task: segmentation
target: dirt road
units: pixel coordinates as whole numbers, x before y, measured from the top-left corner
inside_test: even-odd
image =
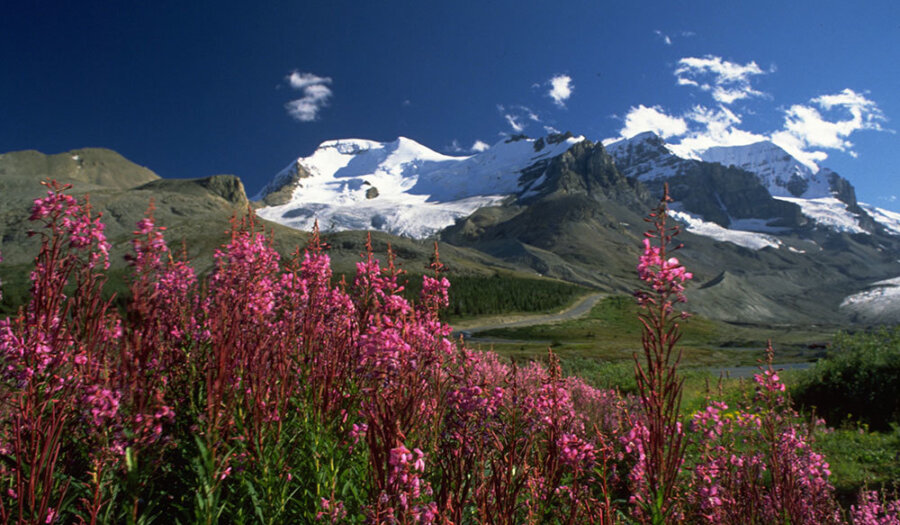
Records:
[[[499,328],[520,327],[552,323],[579,318],[587,314],[607,294],[598,292],[586,295],[562,311],[550,314],[525,314],[484,317],[455,323],[453,327],[455,333],[464,335],[466,338],[475,333]]]

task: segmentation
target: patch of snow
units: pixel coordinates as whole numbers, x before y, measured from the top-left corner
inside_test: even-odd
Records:
[[[840,232],[855,233],[865,233],[865,230],[860,227],[857,215],[847,210],[847,204],[833,197],[826,197],[811,199],[778,196],[774,198],[796,204],[800,207],[803,214],[817,223]]]
[[[546,172],[544,172],[536,179],[530,183],[529,183],[524,192],[520,195],[519,199],[527,199],[536,195],[539,193],[539,189],[546,181]]]
[[[385,143],[356,139],[324,142],[311,156],[298,159],[284,170],[253,200],[260,200],[269,192],[289,181],[299,165],[312,176],[302,180],[286,204],[257,209],[258,216],[295,228],[309,230],[317,219],[322,230],[377,230],[418,238],[428,237],[482,207],[496,204],[508,195],[522,191],[519,182],[522,170],[562,154],[585,137],[573,137],[554,143],[548,141],[539,151],[535,151],[535,139],[501,141],[485,151],[469,156],[454,157],[438,153],[410,139],[402,137],[393,142]],[[365,193],[370,186],[378,189],[378,199],[367,199]],[[539,178],[526,189],[534,189],[544,181]]]
[[[856,311],[863,311],[878,313],[893,309],[897,309],[900,304],[900,277],[877,282],[872,284],[870,289],[846,297],[841,304],[841,308],[845,308]]]
[[[715,223],[704,221],[700,218],[683,211],[670,210],[669,215],[684,224],[688,232],[712,238],[718,241],[728,242],[754,250],[759,250],[769,247],[778,249],[781,245],[781,241],[769,235],[762,233],[729,229],[723,227]]]
[[[804,254],[807,252],[804,250],[798,249],[792,246],[788,246],[788,250],[791,252],[800,254]]]
[[[891,234],[896,235],[900,235],[900,213],[887,210],[863,203],[858,203],[875,221],[879,223]]]

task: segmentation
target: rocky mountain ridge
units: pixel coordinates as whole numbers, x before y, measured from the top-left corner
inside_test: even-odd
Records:
[[[856,203],[850,183],[829,172],[830,197],[773,196],[762,177],[741,167],[675,156],[657,136],[645,135],[607,146],[567,134],[541,138],[511,137],[478,154],[462,157],[445,156],[405,138],[389,143],[359,140],[328,141],[312,155],[293,162],[250,202],[238,177],[222,176],[189,180],[163,179],[107,150],[84,150],[53,156],[21,151],[0,156],[0,205],[0,237],[5,258],[14,265],[28,263],[29,243],[25,221],[29,201],[44,191],[36,182],[47,175],[76,184],[76,192],[91,192],[91,203],[103,212],[116,250],[126,252],[131,231],[153,197],[160,223],[168,226],[170,243],[186,242],[192,255],[201,255],[211,265],[211,253],[224,239],[230,217],[245,214],[252,205],[285,254],[302,245],[314,219],[319,221],[336,253],[349,269],[362,249],[364,230],[375,230],[377,242],[394,244],[406,259],[424,267],[435,238],[455,271],[488,273],[500,270],[567,280],[615,293],[628,293],[636,284],[634,269],[645,225],[643,218],[668,182],[673,197],[672,216],[685,227],[680,239],[686,246],[679,254],[697,276],[691,294],[691,309],[714,318],[745,322],[833,323],[890,321],[896,310],[895,278],[900,274],[900,215]]]

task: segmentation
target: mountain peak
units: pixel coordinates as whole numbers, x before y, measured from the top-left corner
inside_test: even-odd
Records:
[[[342,139],[328,140],[321,143],[316,150],[335,150],[342,154],[355,154],[360,153],[374,149],[380,149],[384,147],[384,143],[363,139],[352,139]]]
[[[616,141],[605,145],[605,149],[615,160],[617,167],[624,175],[644,181],[654,180],[671,177],[677,174],[680,166],[684,159],[675,155],[668,147],[663,139],[652,131],[640,133],[629,138]]]
[[[47,155],[34,150],[19,151],[0,154],[0,175],[19,173],[38,174],[39,178],[51,178],[66,183],[74,183],[90,189],[94,187],[120,189],[132,188],[159,178],[153,171],[134,163],[115,151],[103,148],[82,148],[62,153]]]
[[[660,136],[652,131],[644,131],[624,140],[633,144],[640,143],[649,143],[659,145],[665,145],[665,140]]]
[[[770,141],[762,141],[751,144],[734,146],[720,146],[710,148],[700,154],[701,159],[707,162],[715,162],[727,166],[734,166],[756,174],[760,180],[773,196],[780,197],[815,198],[831,197],[832,193],[829,177],[812,169],[799,161],[782,148]]]
[[[439,153],[405,136],[387,143],[359,139],[343,139],[323,142],[310,156],[300,157],[279,173],[255,198],[267,205],[257,211],[261,217],[299,229],[310,229],[316,219],[324,230],[374,229],[412,237],[427,237],[481,207],[493,204],[522,191],[522,172],[565,152],[584,138],[556,134],[540,139],[520,138],[502,141],[484,151],[468,156],[450,156]]]

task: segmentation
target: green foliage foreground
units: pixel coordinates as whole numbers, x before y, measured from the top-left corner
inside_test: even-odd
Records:
[[[900,423],[900,326],[869,332],[841,333],[836,336],[826,359],[820,360],[794,394],[796,401],[805,406],[812,407],[831,425],[838,426],[848,419],[858,421],[875,430],[888,431],[892,424]]]

